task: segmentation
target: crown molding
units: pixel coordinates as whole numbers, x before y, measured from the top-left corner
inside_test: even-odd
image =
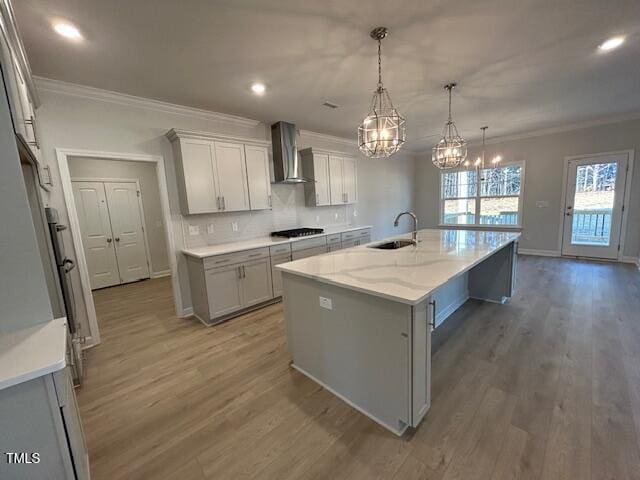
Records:
[[[309,139],[314,140],[330,142],[346,146],[353,147],[357,146],[357,140],[341,137],[319,133],[307,130],[300,130],[300,135]]]
[[[228,142],[237,142],[245,144],[267,147],[271,146],[271,141],[257,139],[253,138],[220,134],[198,131],[193,131],[173,128],[164,135],[172,142],[173,142],[180,138],[194,139],[197,140]]]
[[[492,144],[503,143],[517,140],[537,137],[578,130],[599,126],[607,125],[640,119],[640,112],[631,112],[631,113],[594,118],[595,119],[542,129],[535,130],[528,132],[509,134],[501,136],[492,137],[486,140],[485,144]],[[472,146],[481,145],[481,141],[477,140],[469,144]]]
[[[39,90],[93,100],[107,102],[130,107],[134,107],[171,114],[193,117],[206,120],[238,125],[248,127],[255,127],[261,124],[260,121],[222,113],[160,101],[82,85],[35,76],[34,78],[36,86]]]

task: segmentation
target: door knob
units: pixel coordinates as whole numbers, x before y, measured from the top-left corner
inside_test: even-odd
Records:
[[[110,238],[108,238],[106,239],[107,243],[111,243],[112,241],[112,239]]]
[[[119,242],[120,240],[119,236],[118,238],[117,236],[115,239],[116,242]]]

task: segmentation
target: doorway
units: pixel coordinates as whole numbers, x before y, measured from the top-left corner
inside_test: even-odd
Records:
[[[87,262],[92,290],[128,283],[149,278],[150,272],[149,249],[143,222],[144,212],[139,180],[103,181],[77,181],[73,182],[73,191],[81,232],[84,251]]]
[[[620,255],[624,222],[624,206],[627,187],[627,177],[631,160],[629,152],[616,152],[616,153],[592,155],[567,159],[567,167],[563,221],[562,255],[615,260]]]

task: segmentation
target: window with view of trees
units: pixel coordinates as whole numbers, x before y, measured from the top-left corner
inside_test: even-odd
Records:
[[[521,219],[521,195],[524,178],[524,164],[520,163],[479,170],[468,170],[445,172],[441,172],[441,218],[443,224],[468,225],[520,225]]]

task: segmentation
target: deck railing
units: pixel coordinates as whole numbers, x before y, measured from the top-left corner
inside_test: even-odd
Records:
[[[508,211],[510,212],[499,212],[499,214],[493,215],[480,215],[480,225],[518,225],[518,212]],[[450,214],[445,214],[443,219],[445,224],[467,224],[474,225],[475,215],[464,213],[452,213]]]
[[[601,244],[608,244],[610,238],[612,214],[611,209],[593,209],[589,210],[581,209],[577,209],[573,212],[572,235],[572,243]]]

